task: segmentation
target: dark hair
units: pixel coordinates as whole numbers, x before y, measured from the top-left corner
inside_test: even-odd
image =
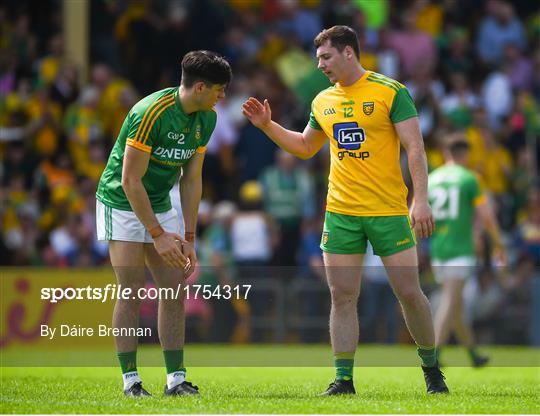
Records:
[[[454,138],[449,141],[446,146],[448,150],[453,158],[458,158],[462,157],[465,153],[469,151],[470,147],[469,143],[467,141],[464,137],[459,136],[459,137]]]
[[[197,82],[204,82],[208,87],[215,84],[222,85],[228,85],[232,78],[232,70],[227,60],[215,52],[204,50],[188,52],[183,58],[181,63],[182,73],[181,82],[185,87],[190,88]]]
[[[346,46],[350,46],[354,51],[357,58],[360,58],[360,51],[357,34],[350,26],[338,25],[324,30],[318,34],[314,40],[314,44],[316,48],[322,46],[326,41],[330,41],[331,46],[335,48],[340,52],[342,52]]]

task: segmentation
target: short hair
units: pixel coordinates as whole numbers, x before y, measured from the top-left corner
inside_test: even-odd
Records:
[[[459,158],[463,156],[467,152],[470,150],[470,146],[466,138],[460,135],[456,135],[451,137],[446,144],[446,148],[452,157],[453,158]]]
[[[230,65],[225,58],[215,52],[204,50],[188,52],[183,58],[181,64],[182,73],[181,78],[181,82],[186,88],[190,88],[197,82],[204,82],[208,87],[215,84],[222,85],[228,85],[232,78],[232,71]]]
[[[340,52],[342,52],[346,46],[350,46],[358,59],[360,56],[360,49],[357,35],[354,29],[348,26],[338,25],[327,29],[325,29],[316,36],[314,40],[314,44],[316,48],[322,46],[326,41],[330,41],[331,46],[335,48]]]

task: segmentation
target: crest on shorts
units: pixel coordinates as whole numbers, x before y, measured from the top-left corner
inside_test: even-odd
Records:
[[[200,140],[201,138],[201,125],[197,125],[195,131],[195,136],[196,140]]]
[[[374,102],[363,102],[363,111],[365,115],[370,115],[373,113],[374,109]]]
[[[323,232],[322,237],[322,244],[325,245],[328,243],[329,236],[329,232],[325,232],[327,231]]]

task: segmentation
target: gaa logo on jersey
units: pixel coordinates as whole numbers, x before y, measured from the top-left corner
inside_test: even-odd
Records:
[[[358,126],[357,122],[347,122],[345,123],[337,123],[333,125],[333,135],[336,140],[338,144],[338,149],[355,150],[360,149],[362,143],[364,143],[366,139],[364,130]]]
[[[363,111],[365,115],[370,115],[373,113],[374,109],[374,102],[363,102]]]

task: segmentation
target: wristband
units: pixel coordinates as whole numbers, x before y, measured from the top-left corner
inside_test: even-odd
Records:
[[[185,240],[188,242],[194,242],[195,238],[195,233],[193,232],[185,232]]]
[[[148,231],[153,239],[157,238],[158,237],[164,233],[164,231],[160,224]]]

